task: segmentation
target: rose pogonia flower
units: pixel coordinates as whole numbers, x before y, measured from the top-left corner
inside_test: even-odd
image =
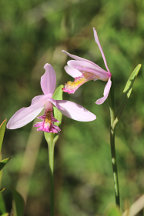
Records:
[[[65,70],[68,74],[74,78],[74,82],[68,81],[65,85],[63,89],[63,91],[68,93],[71,94],[75,93],[75,92],[80,86],[89,81],[92,80],[96,81],[97,80],[107,81],[107,82],[104,89],[103,97],[97,100],[96,103],[97,104],[102,104],[107,98],[109,94],[112,82],[111,81],[111,74],[107,65],[106,59],[98,38],[97,32],[96,31],[94,27],[93,29],[95,41],[97,44],[101,53],[106,69],[106,70],[103,69],[99,66],[93,62],[89,60],[71,54],[63,50],[63,52],[75,60],[70,60],[68,61],[66,67],[65,65]]]
[[[57,133],[61,130],[58,126],[54,125],[54,122],[59,122],[54,118],[53,113],[53,106],[57,107],[64,115],[70,118],[78,121],[82,121],[86,122],[95,120],[96,116],[92,113],[81,106],[73,102],[65,100],[54,100],[52,97],[55,90],[56,84],[56,75],[53,67],[49,64],[48,63],[44,65],[45,72],[43,76],[41,78],[41,82],[40,82],[43,93],[43,95],[36,96],[33,98],[30,106],[22,108],[15,113],[8,122],[7,124],[7,128],[10,129],[14,129],[22,127],[30,122],[37,117],[40,112],[44,109],[44,115],[43,115],[37,118],[42,120],[42,121],[35,124],[34,127],[37,127],[37,131],[41,131],[53,133]]]

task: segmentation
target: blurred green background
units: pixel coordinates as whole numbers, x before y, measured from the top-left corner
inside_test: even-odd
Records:
[[[38,0],[0,0],[0,118],[0,122],[11,117],[19,108],[30,105],[31,98],[41,93],[40,84],[40,78],[44,71],[43,66],[46,62],[51,63],[56,71],[58,85],[72,79],[63,71],[68,57],[60,51],[64,49],[72,53],[90,59],[104,68],[104,64],[97,46],[94,41],[92,27],[96,28],[111,72],[115,82],[116,105],[119,106],[123,88],[130,74],[136,65],[144,62],[144,0],[123,0],[119,1],[111,0],[56,0],[52,1]],[[90,123],[77,122],[63,117],[60,138],[56,145],[55,154],[55,176],[56,216],[94,216],[107,215],[107,210],[114,202],[114,195],[109,138],[109,111],[107,102],[100,106],[95,105],[94,101],[103,95],[104,82],[98,81],[91,81],[83,86],[73,95],[64,94],[64,98],[79,103],[97,115],[97,120]],[[6,131],[3,147],[3,157],[10,156],[11,160],[4,169],[3,186],[9,188],[16,188],[22,195],[26,201],[25,216],[49,216],[49,181],[47,155],[47,145],[42,134],[32,127],[33,122],[20,129]],[[123,210],[131,204],[144,193],[144,79],[142,71],[134,84],[134,90],[117,129],[116,142],[121,200]],[[9,194],[5,190],[4,194],[8,212],[12,206]]]

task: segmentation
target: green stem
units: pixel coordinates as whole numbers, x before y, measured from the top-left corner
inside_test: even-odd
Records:
[[[50,140],[49,141],[48,146],[48,150],[49,166],[50,182],[50,216],[54,216],[54,146],[53,137],[52,136]]]
[[[116,204],[120,209],[120,197],[119,188],[118,173],[116,157],[115,142],[115,133],[116,125],[118,122],[118,118],[115,118],[114,105],[114,92],[112,87],[111,92],[111,105],[109,106],[110,112],[110,143],[111,149],[112,165],[113,173],[114,183],[115,199]]]

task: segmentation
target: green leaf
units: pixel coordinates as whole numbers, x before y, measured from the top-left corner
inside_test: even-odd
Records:
[[[61,85],[57,87],[54,93],[53,98],[53,99],[58,100],[62,100],[63,98],[63,90],[62,92],[63,85]],[[55,106],[54,109],[54,117],[60,122],[56,123],[54,124],[58,126],[61,124],[62,118],[62,114]]]
[[[60,136],[56,134],[55,136],[53,133],[50,133],[44,132],[44,135],[46,140],[48,144],[49,145],[53,145],[54,147],[56,143],[59,137]]]
[[[8,121],[5,120],[1,123],[0,128],[0,152],[1,154],[2,145],[5,132],[6,126],[6,122]]]
[[[0,191],[0,215],[1,213],[5,213],[6,211],[5,205],[2,193]],[[2,215],[3,215],[4,214],[2,214]]]
[[[0,161],[2,158],[2,152],[1,154],[2,149],[2,145],[5,132],[6,126],[6,121],[7,123],[6,119],[1,123],[0,128]],[[1,161],[0,162],[0,184],[1,186],[2,175],[2,171],[1,170],[5,165],[8,161],[10,159],[6,158],[8,159],[5,159]]]
[[[53,140],[54,146],[55,144],[59,138],[59,135],[56,135]]]
[[[119,209],[117,208],[119,207],[113,206],[109,208],[106,213],[106,216],[121,216],[122,215]]]
[[[9,214],[7,213],[5,213],[0,216],[9,216]]]
[[[44,132],[44,135],[46,140],[48,144],[48,145],[53,143],[54,135],[53,133]]]
[[[63,85],[59,85],[56,89],[53,95],[53,99],[58,100],[62,100],[63,98],[63,93],[62,88],[65,86]]]
[[[9,214],[7,213],[5,213],[0,216],[9,216]]]
[[[6,164],[7,164],[10,159],[11,158],[6,158],[0,161],[0,169],[1,171]]]
[[[123,91],[124,95],[125,93],[128,99],[129,98],[131,94],[133,85],[136,78],[140,70],[141,66],[141,64],[137,65],[133,72],[131,74],[127,82]]]
[[[15,190],[12,191],[13,197],[13,201],[14,199],[13,204],[13,208],[14,216],[23,216],[24,214],[24,201],[21,195]]]

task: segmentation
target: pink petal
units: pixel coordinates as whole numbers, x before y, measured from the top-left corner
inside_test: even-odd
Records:
[[[104,103],[104,102],[107,98],[109,94],[112,83],[110,78],[106,84],[106,85],[104,89],[104,96],[96,101],[96,104],[100,105],[100,104]]]
[[[63,52],[73,59],[80,61],[86,61],[95,65],[95,63],[91,62],[91,61],[81,57],[71,54],[68,52],[64,50],[61,51]]]
[[[53,68],[50,64],[46,63],[44,66],[45,72],[43,76],[41,78],[41,87],[44,94],[50,94],[52,95],[55,89],[56,85],[56,76],[55,72]]]
[[[10,119],[7,124],[7,128],[10,129],[14,129],[22,127],[32,121],[42,110],[44,108],[45,100],[46,97],[41,96],[37,102],[36,101],[33,101],[31,105],[28,107],[26,107],[22,108],[15,113]],[[34,100],[37,98],[35,96]]]
[[[106,71],[96,64],[92,62],[83,60],[84,61],[80,60],[82,61],[78,60],[70,60],[66,63],[71,67],[73,67],[73,64],[77,63],[75,64],[79,63],[79,64],[84,66],[82,67],[86,67],[96,70],[101,70],[105,72],[106,72]]]
[[[95,41],[97,44],[100,50],[102,57],[104,61],[105,66],[108,72],[109,72],[109,70],[105,56],[100,43],[98,37],[97,33],[94,27],[93,29]]]
[[[74,78],[82,76],[82,73],[76,69],[71,67],[67,65],[67,66],[64,67],[64,68],[67,73],[68,74]]]
[[[52,103],[61,111],[63,115],[67,116],[69,118],[73,119],[77,121],[86,122],[92,121],[96,119],[96,116],[92,113],[80,105],[70,101],[64,100],[51,100]]]
[[[64,50],[61,51],[63,52],[69,56],[70,57],[76,60],[77,61],[84,61],[88,63],[89,63],[95,67],[99,68],[100,69],[102,68],[100,67],[96,64],[93,62],[89,60],[75,55],[71,54]],[[69,61],[68,60],[68,62],[69,62]]]
[[[41,100],[44,95],[37,95],[39,96],[35,96],[32,100],[31,104],[33,104],[39,102],[39,100]]]
[[[94,78],[92,79],[99,79],[105,81],[107,81],[110,76],[108,72],[96,65],[94,65],[89,62],[84,61],[70,60],[67,64],[71,67],[82,72],[90,73],[94,75]]]

